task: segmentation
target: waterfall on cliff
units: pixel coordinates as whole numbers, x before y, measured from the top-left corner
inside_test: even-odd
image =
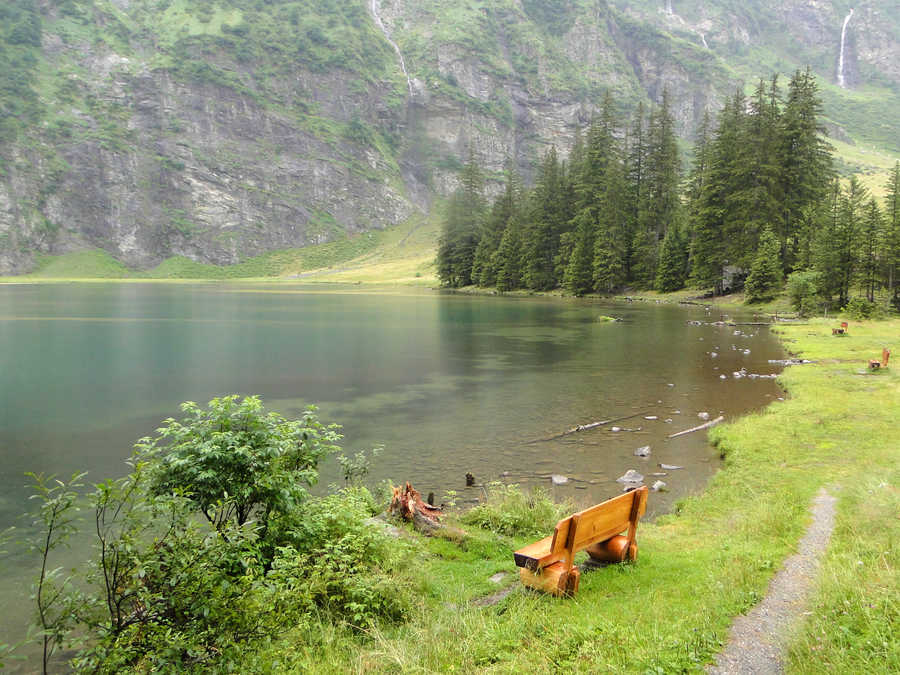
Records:
[[[840,43],[840,49],[837,73],[837,82],[841,88],[846,88],[846,79],[844,70],[845,62],[845,55],[846,33],[849,21],[853,15],[854,11],[851,7],[849,14],[845,18],[842,27]]]
[[[403,73],[406,78],[410,95],[414,95],[412,82],[405,65],[405,61],[402,53],[398,45],[394,42],[389,33],[379,14],[380,8],[380,0],[371,0],[371,9],[374,20],[376,24],[382,32],[388,42],[393,48],[398,55],[401,68]]]
[[[673,15],[674,13],[672,5],[672,0],[666,0],[666,2],[665,13],[669,15]]]

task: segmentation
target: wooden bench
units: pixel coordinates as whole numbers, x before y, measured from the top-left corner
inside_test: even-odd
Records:
[[[639,519],[645,513],[648,489],[645,485],[636,489],[575,514],[558,522],[552,535],[522,548],[514,553],[515,564],[520,568],[520,578],[527,587],[538,589],[557,595],[574,595],[577,590],[580,578],[580,571],[573,561],[575,554],[586,550],[592,559],[599,562],[620,562],[637,559],[636,529]],[[620,534],[627,529],[627,535]]]
[[[890,355],[891,351],[886,348],[883,348],[881,360],[873,359],[869,359],[869,368],[873,370],[883,368],[887,368]]]

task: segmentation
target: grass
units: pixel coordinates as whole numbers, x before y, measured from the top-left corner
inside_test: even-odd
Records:
[[[819,360],[817,364],[787,369],[780,377],[787,399],[711,432],[710,438],[725,458],[725,467],[715,475],[704,494],[681,501],[675,513],[639,528],[640,555],[636,565],[613,566],[583,574],[578,597],[567,600],[516,590],[494,606],[482,607],[472,602],[498,589],[487,578],[497,572],[508,572],[504,585],[517,585],[511,551],[532,538],[483,532],[476,524],[521,523],[523,502],[501,494],[515,514],[471,518],[470,536],[460,542],[437,539],[420,540],[417,566],[425,580],[418,608],[402,626],[383,626],[360,636],[324,625],[316,636],[291,634],[283,646],[291,655],[282,665],[312,672],[520,672],[545,671],[666,673],[700,671],[723,646],[732,618],[758,603],[775,571],[794,550],[808,523],[811,499],[823,485],[838,497],[838,524],[817,583],[810,614],[791,638],[789,672],[897,672],[900,668],[898,549],[900,545],[898,449],[900,445],[900,373],[894,368],[872,374],[864,362],[900,337],[900,321],[851,324],[849,339],[831,337],[833,320],[777,328],[793,352]]]
[[[437,285],[434,263],[441,211],[439,206],[428,216],[416,215],[400,225],[382,230],[375,230],[308,247],[275,251],[251,258],[235,265],[223,266],[200,263],[181,256],[169,258],[150,270],[131,270],[103,250],[89,250],[39,258],[36,270],[30,274],[13,277],[0,277],[0,282],[71,281],[118,279],[139,280],[270,280],[277,279],[343,283]]]

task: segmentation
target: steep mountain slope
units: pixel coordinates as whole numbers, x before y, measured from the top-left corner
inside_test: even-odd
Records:
[[[100,247],[131,267],[147,268],[175,255],[218,264],[233,263],[270,250],[302,246],[404,221],[455,186],[457,169],[471,150],[491,174],[512,157],[527,179],[537,158],[552,144],[567,150],[576,128],[586,123],[607,89],[623,110],[671,93],[680,133],[688,138],[705,108],[715,109],[732,89],[774,71],[788,72],[809,63],[820,76],[834,134],[896,150],[899,79],[898,10],[889,0],[873,0],[855,8],[846,30],[841,30],[850,7],[812,1],[760,2],[673,0],[675,6],[642,1],[540,0],[7,0],[0,10],[0,274],[29,270],[37,255]],[[836,84],[841,32],[844,36],[845,89]]]

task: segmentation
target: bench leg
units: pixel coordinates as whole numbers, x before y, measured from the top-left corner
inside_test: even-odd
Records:
[[[577,591],[580,579],[580,572],[577,566],[573,566],[569,572],[565,573],[565,565],[560,561],[544,568],[536,573],[524,568],[519,569],[521,582],[527,587],[546,592],[558,596],[573,596]]]

